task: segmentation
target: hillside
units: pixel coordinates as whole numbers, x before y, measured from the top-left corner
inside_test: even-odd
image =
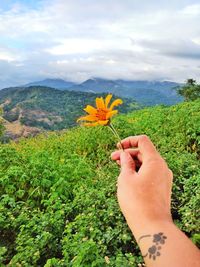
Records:
[[[37,127],[44,129],[51,130],[58,130],[71,127],[76,125],[76,120],[79,116],[83,114],[83,107],[87,104],[94,104],[97,94],[85,92],[63,91],[47,87],[37,86],[32,86],[27,88],[23,87],[11,88],[0,90],[0,105],[3,107],[4,113],[3,117],[9,122],[13,122],[17,121],[26,126]],[[127,112],[136,109],[136,103],[132,100],[127,99],[123,98],[124,102],[123,106],[119,108],[121,112]]]
[[[119,172],[117,165],[111,161],[110,154],[115,148],[116,141],[107,127],[93,128],[76,127],[66,132],[48,134],[6,145],[0,145],[0,196],[0,233],[2,237],[0,241],[1,252],[0,261],[0,266],[19,266],[57,266],[88,267],[92,266],[133,267],[138,267],[142,260],[139,250],[120,212],[116,198],[116,178]],[[199,222],[200,190],[200,100],[193,102],[189,102],[170,107],[155,107],[137,111],[116,117],[113,122],[122,138],[132,135],[145,134],[150,136],[174,173],[174,182],[172,198],[172,211],[175,222],[196,244],[200,245],[200,226]]]
[[[36,127],[32,127],[24,125],[21,124],[19,120],[13,121],[15,122],[11,122],[4,120],[3,119],[4,133],[3,137],[0,138],[0,141],[7,142],[10,140],[16,140],[22,137],[29,137],[34,136],[42,132],[42,130]]]
[[[181,85],[175,82],[165,81],[162,82],[158,81],[139,81],[135,80],[131,81],[121,80],[112,80],[97,78],[91,78],[79,84],[77,84],[59,79],[46,79],[41,81],[30,83],[25,86],[45,86],[63,90],[78,91],[85,92],[100,93],[107,92],[112,93],[121,97],[131,98],[137,101],[140,105],[151,106],[158,104],[172,105],[177,103],[181,101],[182,99],[176,92],[175,88]]]

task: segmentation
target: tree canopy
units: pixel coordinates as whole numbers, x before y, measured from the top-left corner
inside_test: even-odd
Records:
[[[181,87],[177,90],[180,95],[184,97],[185,101],[195,100],[200,97],[200,84],[197,84],[196,80],[192,79],[187,79],[186,83],[185,85]]]

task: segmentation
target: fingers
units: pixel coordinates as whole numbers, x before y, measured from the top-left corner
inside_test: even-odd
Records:
[[[120,161],[121,169],[121,173],[127,174],[131,174],[135,173],[135,167],[136,169],[135,163],[133,159],[129,153],[125,151],[122,151],[120,155]]]
[[[125,151],[129,153],[134,161],[136,167],[135,167],[137,172],[141,166],[142,162],[141,159],[141,155],[138,149],[126,149]],[[122,150],[118,150],[114,152],[111,155],[111,159],[115,161],[116,161],[116,163],[120,166],[121,166],[120,157],[120,153],[121,155]]]
[[[120,167],[121,165],[120,160],[116,160],[117,163]]]
[[[121,142],[124,149],[133,148],[138,148],[144,160],[150,158],[155,157],[153,156],[158,156],[159,154],[156,149],[155,147],[149,138],[145,135],[142,135],[138,136],[133,136],[126,138],[123,140]],[[119,147],[119,142],[117,146]]]
[[[125,150],[125,151],[129,153],[132,157],[136,157],[138,155],[139,151],[136,147],[136,149],[130,148]],[[114,160],[118,160],[120,159],[120,155],[122,151],[123,150],[116,150],[118,151],[114,151],[111,155],[111,159]]]

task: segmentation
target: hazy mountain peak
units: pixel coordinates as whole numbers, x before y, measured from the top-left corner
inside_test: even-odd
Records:
[[[174,104],[182,100],[180,96],[177,95],[176,90],[174,88],[180,85],[174,82],[168,81],[162,81],[128,80],[124,80],[120,79],[116,80],[112,80],[95,77],[93,77],[77,85],[73,86],[69,88],[69,90],[76,91],[91,92],[100,94],[104,92],[111,93],[117,95],[121,97],[126,97],[134,99],[138,102],[145,105],[167,104],[168,105]]]
[[[49,78],[39,81],[32,82],[25,85],[25,87],[34,86],[45,86],[54,88],[59,89],[65,89],[69,88],[74,85],[75,85],[75,83],[58,78],[53,79]]]

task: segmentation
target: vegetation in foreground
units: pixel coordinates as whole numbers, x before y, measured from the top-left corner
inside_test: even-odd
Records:
[[[119,171],[117,166],[110,159],[110,154],[115,148],[115,141],[112,134],[107,127],[101,128],[84,128],[78,127],[64,133],[42,136],[5,145],[0,145],[0,227],[0,266],[43,266],[47,267],[56,266],[88,267],[93,266],[111,266],[116,267],[127,266],[137,266],[142,260],[139,250],[119,210],[116,198],[116,178]],[[160,106],[146,109],[120,116],[113,121],[122,138],[130,135],[145,134],[149,135],[163,156],[167,161],[174,174],[174,179],[172,209],[173,217],[178,226],[198,245],[200,245],[200,226],[199,222],[200,188],[200,100],[192,102],[187,102],[168,108]]]

